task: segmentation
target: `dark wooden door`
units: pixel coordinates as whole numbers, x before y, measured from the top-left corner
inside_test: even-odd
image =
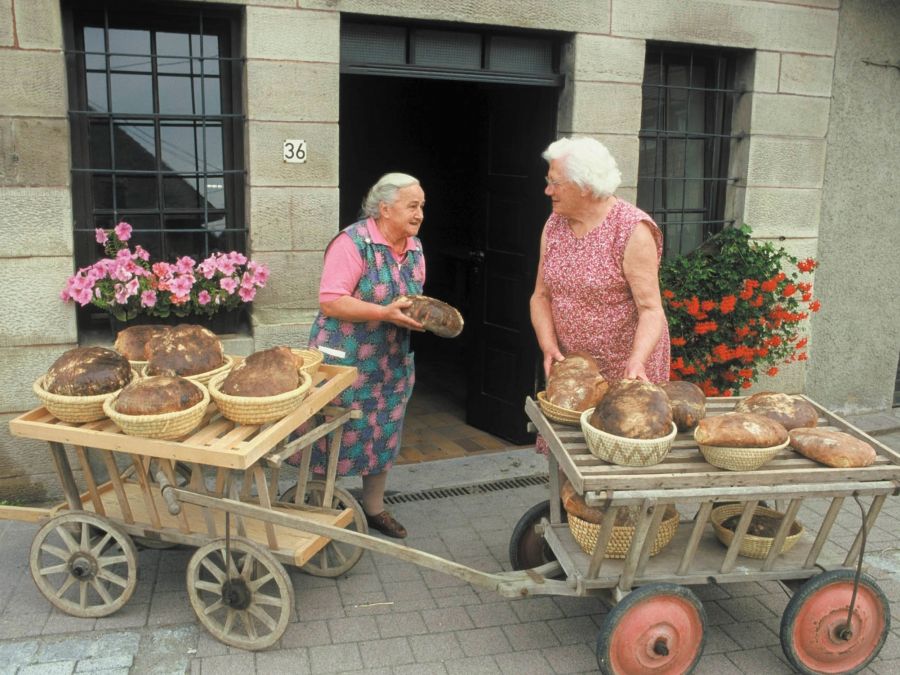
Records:
[[[526,432],[525,397],[534,393],[539,361],[537,344],[530,324],[529,299],[533,289],[538,257],[540,233],[551,207],[543,192],[546,165],[539,155],[554,137],[556,90],[533,87],[510,87],[496,86],[483,89],[484,111],[478,167],[481,179],[480,211],[483,222],[472,254],[472,300],[466,330],[470,331],[467,386],[467,423],[515,443],[527,443],[532,437]]]

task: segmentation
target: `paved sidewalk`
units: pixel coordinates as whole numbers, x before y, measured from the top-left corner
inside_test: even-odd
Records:
[[[594,645],[606,610],[597,599],[549,597],[510,600],[442,574],[370,552],[342,579],[332,580],[308,576],[288,567],[296,593],[296,613],[279,643],[267,651],[252,653],[227,647],[209,636],[194,618],[185,589],[185,572],[192,549],[139,552],[138,586],[130,602],[116,614],[102,619],[76,619],[54,609],[32,584],[27,555],[36,526],[0,520],[0,673],[195,673],[208,674],[365,672],[370,673],[595,673]],[[392,507],[396,515],[410,530],[409,546],[487,571],[507,570],[509,534],[525,510],[547,497],[546,485],[535,485],[485,493],[413,502]],[[718,675],[792,672],[782,653],[778,637],[780,617],[789,597],[778,582],[692,586],[704,603],[708,619],[707,643],[697,673]],[[529,451],[517,451],[396,469],[389,486],[402,492],[537,474],[542,467]],[[866,560],[892,604],[894,628],[878,659],[864,673],[900,673],[900,550],[896,547],[900,499],[889,498],[869,539]],[[847,547],[859,522],[850,510],[839,519],[832,538],[837,546]],[[900,451],[900,430],[877,437]],[[804,510],[799,519],[810,524],[820,515]]]

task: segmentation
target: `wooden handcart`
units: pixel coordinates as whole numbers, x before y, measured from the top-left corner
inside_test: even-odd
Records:
[[[783,615],[780,636],[784,651],[793,666],[803,673],[850,673],[861,669],[877,655],[889,633],[890,617],[889,601],[872,578],[856,569],[863,556],[866,535],[872,528],[887,497],[900,488],[900,455],[812,401],[820,415],[819,426],[828,426],[865,440],[877,449],[877,463],[865,468],[833,469],[800,456],[788,446],[769,462],[754,471],[728,471],[707,464],[690,433],[679,433],[665,461],[653,466],[629,467],[608,464],[590,453],[580,427],[549,422],[535,401],[527,399],[526,413],[549,446],[551,498],[529,510],[516,527],[509,551],[515,567],[533,567],[555,558],[578,595],[600,594],[613,606],[597,638],[597,659],[603,673],[690,673],[701,657],[705,639],[705,614],[701,603],[688,587],[698,584],[777,580],[796,590]],[[593,553],[586,554],[573,535],[560,504],[560,469],[588,505],[605,509]],[[739,554],[752,538],[746,531],[762,500],[777,502],[784,516],[762,559]],[[621,508],[637,509],[632,539],[623,560],[611,560],[604,555],[614,531],[615,514]],[[715,505],[736,502],[730,511],[739,516],[730,546],[718,540],[709,519]],[[790,529],[803,505],[823,515],[817,531],[804,530],[791,549],[781,552],[787,537],[797,538]],[[651,558],[664,515],[671,506],[680,510],[682,522],[670,544]],[[856,533],[845,554],[828,543],[838,521]],[[707,416],[731,411],[739,398],[707,398]]]

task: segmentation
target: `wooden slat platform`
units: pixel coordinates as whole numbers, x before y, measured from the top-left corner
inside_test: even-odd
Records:
[[[543,415],[535,401],[527,399],[526,412],[540,432],[547,436],[551,446],[563,447],[566,456],[558,457],[561,466],[578,491],[587,497],[590,492],[609,494],[622,491],[676,488],[695,488],[699,490],[741,486],[772,486],[802,483],[811,484],[891,480],[900,481],[900,455],[811,400],[820,414],[819,426],[831,427],[862,439],[874,447],[877,454],[876,463],[869,467],[844,469],[828,467],[806,458],[787,447],[765,465],[753,471],[731,471],[712,466],[705,461],[690,433],[678,433],[671,451],[660,464],[644,467],[629,467],[610,464],[592,455],[587,446],[581,428],[549,422]],[[732,411],[739,398],[707,398],[707,417]]]
[[[114,490],[107,483],[98,490],[107,517],[112,519],[131,535],[174,543],[200,546],[213,539],[207,529],[207,516],[204,508],[190,504],[182,503],[182,509],[186,517],[190,532],[183,532],[181,517],[171,515],[157,486],[151,484],[150,488],[161,525],[160,529],[154,528],[139,484],[126,481],[123,485],[134,522],[127,524]],[[269,548],[265,524],[258,520],[243,518],[247,538],[268,549],[282,562],[299,566],[304,564],[316,553],[330,542],[329,538],[306,533],[299,529],[273,525],[278,543],[278,549]],[[282,514],[293,515],[304,518],[323,524],[344,527],[353,522],[354,512],[349,508],[333,514],[322,510],[308,511],[273,505],[271,510]],[[210,509],[217,537],[225,537],[225,512],[218,509]],[[85,495],[83,505],[84,511],[95,511],[91,498]],[[232,537],[236,535],[237,518],[232,515],[230,524]]]
[[[247,469],[263,456],[301,424],[305,422],[337,396],[355,380],[357,371],[352,367],[321,364],[310,392],[298,408],[282,419],[266,425],[239,425],[223,418],[214,403],[210,404],[203,421],[196,431],[180,441],[150,439],[126,435],[109,419],[83,424],[64,423],[54,417],[43,407],[36,408],[11,420],[8,427],[13,435],[59,443],[118,451],[140,455],[235,469]]]

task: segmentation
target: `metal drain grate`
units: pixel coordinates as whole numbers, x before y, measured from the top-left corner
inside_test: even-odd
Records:
[[[409,493],[387,494],[384,499],[385,504],[393,505],[421,501],[489,493],[518,488],[542,485],[548,484],[549,480],[547,475],[506,479],[457,487],[432,489]]]

